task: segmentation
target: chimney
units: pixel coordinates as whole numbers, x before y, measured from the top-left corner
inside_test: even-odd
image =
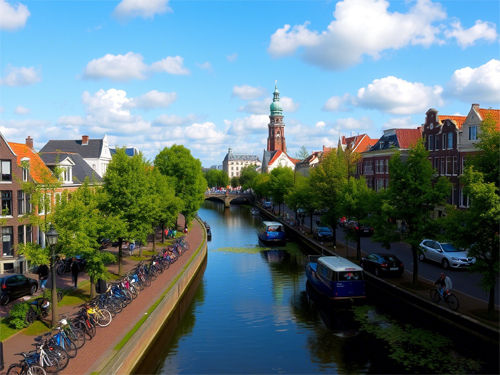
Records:
[[[82,138],[82,145],[88,145],[89,136],[85,135],[83,135]]]
[[[480,104],[475,104],[477,103],[471,105],[473,106],[471,107],[475,108],[479,108],[480,106]]]
[[[33,140],[29,135],[27,139],[26,137],[26,145],[31,149],[33,149]]]

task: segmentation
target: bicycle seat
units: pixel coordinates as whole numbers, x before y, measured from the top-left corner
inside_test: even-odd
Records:
[[[35,341],[37,342],[41,342],[42,341],[42,337],[40,335],[39,337],[35,337],[34,340]]]

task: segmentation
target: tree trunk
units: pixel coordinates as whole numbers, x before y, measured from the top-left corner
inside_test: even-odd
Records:
[[[156,227],[153,231],[153,252],[156,252],[156,237],[155,239],[156,233]],[[141,248],[141,253],[142,251],[142,246]],[[142,257],[142,252],[141,255]]]
[[[332,227],[333,237],[332,235],[333,239],[333,244],[335,251],[336,249],[337,236],[336,232],[337,226],[335,221],[334,220]]]
[[[361,237],[359,233],[357,235],[357,246],[356,259],[359,260],[361,259]]]
[[[164,230],[165,232],[164,224],[161,225],[162,235],[162,244],[164,244],[165,238]]]
[[[495,292],[495,288],[493,285],[492,289],[491,287],[489,292],[488,311],[488,315],[492,315],[494,311]]]
[[[310,229],[310,234],[313,234],[313,213],[311,213],[310,216],[310,224],[311,222]]]
[[[418,246],[412,244],[411,246],[413,261],[413,281],[412,285],[413,287],[417,287],[419,285],[418,278]]]
[[[91,276],[90,281],[90,298],[92,299],[96,297],[95,281]]]
[[[118,275],[121,276],[122,266],[122,248],[123,238],[119,238],[119,242],[118,257]]]

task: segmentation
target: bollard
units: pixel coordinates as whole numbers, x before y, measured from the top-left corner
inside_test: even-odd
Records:
[[[0,340],[0,370],[1,372],[4,368],[4,364],[3,351],[3,344]]]

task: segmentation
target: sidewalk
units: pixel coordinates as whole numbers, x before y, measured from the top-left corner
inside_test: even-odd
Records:
[[[486,311],[488,306],[487,302],[481,300],[457,290],[453,288],[453,292],[457,297],[459,301],[459,308],[457,312],[471,318],[479,321],[489,326],[498,331],[500,327],[500,321],[486,321],[479,319],[477,315],[473,313],[481,310]],[[403,288],[410,293],[417,295],[425,299],[430,300],[430,289],[434,288],[433,281],[419,276],[419,284],[423,286],[422,290],[414,290],[409,288],[413,281],[413,274],[410,270],[406,269],[403,275],[399,277],[384,278],[384,281]],[[347,249],[344,243],[338,242],[335,249],[331,241],[327,243],[322,243],[314,239],[309,226],[303,225],[301,232],[297,226],[289,226],[295,231],[330,252],[350,260],[355,261],[356,251],[355,243],[350,243]],[[362,251],[361,253],[362,257],[368,255]],[[284,219],[274,216],[278,220],[284,221]],[[498,305],[494,307],[498,312]],[[268,211],[261,209],[267,213],[272,214]],[[442,302],[440,306],[446,307]]]
[[[154,280],[150,287],[144,289],[135,300],[120,313],[115,316],[108,327],[98,327],[96,335],[91,341],[87,340],[84,346],[78,350],[78,354],[60,374],[89,374],[98,369],[102,362],[109,356],[113,349],[127,334],[144,315],[174,279],[188,261],[192,254],[203,241],[203,229],[197,220],[193,220],[193,226],[186,237],[191,249]],[[27,335],[23,331],[7,339],[4,343],[4,355],[5,367],[3,371],[7,371],[9,365],[18,362],[21,357],[13,355],[18,352],[33,350],[34,336]],[[138,262],[129,259],[124,257],[122,267],[123,272],[133,269]],[[58,309],[60,314],[72,314],[78,311],[74,306],[65,306]],[[109,271],[116,274],[118,269],[118,265],[110,265]],[[180,217],[178,224],[178,228],[184,228],[184,218]],[[142,250],[152,250],[152,243],[150,245]],[[61,280],[65,286],[65,275]],[[157,246],[158,250],[163,247]],[[135,254],[139,254],[136,249]]]

